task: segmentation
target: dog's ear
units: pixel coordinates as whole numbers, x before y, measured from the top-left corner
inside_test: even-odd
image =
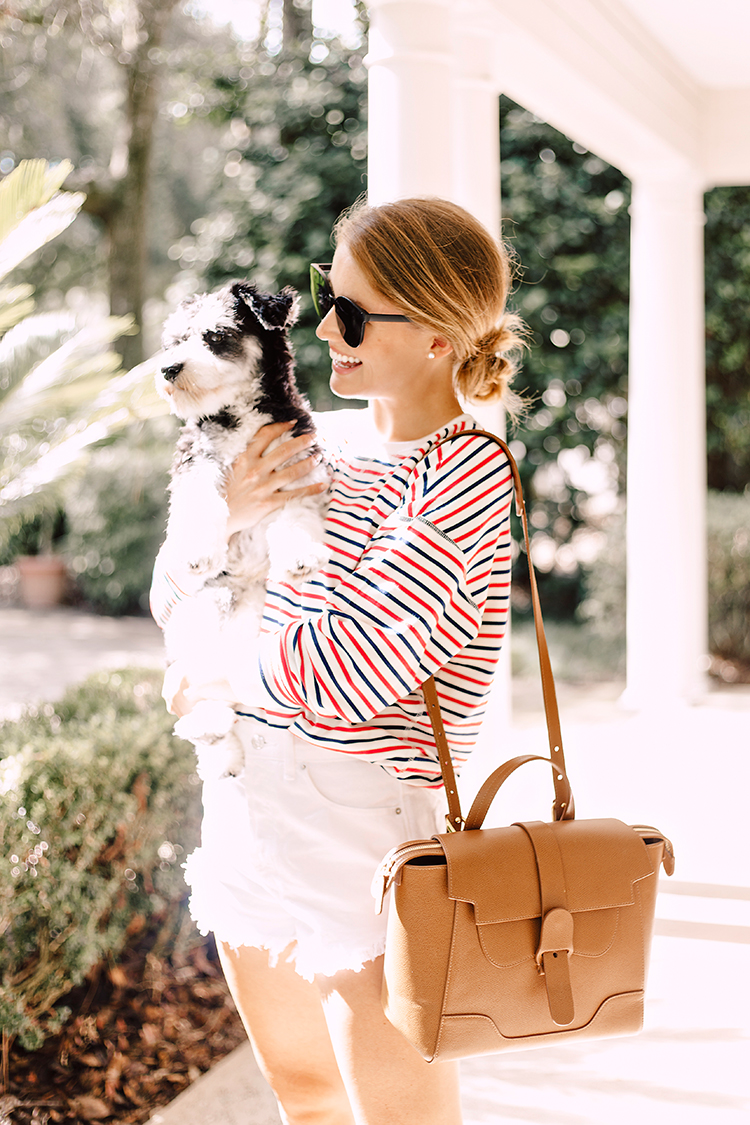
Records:
[[[232,285],[232,292],[239,301],[246,305],[263,327],[268,330],[284,330],[296,322],[299,310],[299,297],[295,290],[288,286],[275,295],[260,293],[250,284],[239,282]]]

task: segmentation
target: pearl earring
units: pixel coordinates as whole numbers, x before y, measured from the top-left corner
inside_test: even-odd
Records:
[[[435,353],[432,351],[430,351],[427,358],[430,359],[434,359],[435,357]]]

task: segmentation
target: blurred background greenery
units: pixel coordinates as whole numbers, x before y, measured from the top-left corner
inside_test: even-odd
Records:
[[[165,522],[165,483],[175,426],[143,391],[140,408],[115,418],[130,393],[121,376],[157,349],[161,322],[180,297],[242,275],[269,290],[291,283],[302,293],[302,316],[294,334],[300,383],[317,409],[332,409],[326,351],[316,339],[306,280],[309,261],[329,259],[332,221],[366,189],[366,8],[355,2],[344,33],[321,27],[321,7],[310,0],[270,0],[259,7],[258,33],[248,39],[210,15],[213,5],[161,0],[17,0],[0,6],[1,57],[0,173],[7,178],[23,159],[72,160],[65,189],[86,194],[78,219],[13,270],[12,285],[36,301],[35,310],[0,341],[0,393],[7,403],[50,350],[109,313],[130,318],[136,329],[115,339],[105,378],[120,389],[108,406],[107,432],[53,478],[18,495],[18,457],[28,466],[81,417],[48,397],[36,396],[21,427],[0,428],[4,463],[0,492],[0,564],[53,543],[67,559],[77,599],[104,613],[144,612],[151,560]],[[619,171],[503,96],[500,111],[504,232],[519,260],[513,302],[530,325],[534,340],[517,385],[533,400],[528,419],[512,437],[528,493],[536,559],[548,617],[584,627],[592,643],[597,629],[615,638],[609,671],[621,669],[623,644],[625,465],[627,449],[629,183]],[[750,581],[747,530],[750,520],[750,362],[745,324],[750,303],[750,188],[717,188],[706,195],[708,477],[713,508],[724,513],[712,521],[712,607]],[[746,660],[746,652],[712,623],[712,647],[722,658]],[[519,565],[513,609],[521,622],[528,611],[524,569]]]

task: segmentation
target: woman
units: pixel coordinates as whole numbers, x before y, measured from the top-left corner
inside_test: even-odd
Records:
[[[463,763],[475,740],[507,620],[510,571],[509,509],[512,492],[508,461],[496,445],[476,434],[458,399],[508,399],[520,322],[504,310],[509,283],[508,257],[473,216],[446,201],[413,199],[372,208],[359,204],[337,223],[333,265],[312,268],[313,291],[321,321],[316,334],[330,346],[332,391],[341,398],[367,399],[369,410],[335,412],[320,419],[319,437],[335,470],[327,526],[331,562],[303,591],[269,587],[259,660],[230,674],[246,760],[244,776],[205,784],[203,846],[188,862],[193,914],[204,930],[214,929],[229,984],[258,1059],[289,1125],[459,1125],[461,1119],[456,1064],[427,1064],[384,1018],[380,1000],[385,921],[374,914],[368,887],[380,859],[395,844],[444,830],[440,771],[420,684],[435,673],[455,763]],[[311,462],[286,463],[308,443],[304,437],[267,451],[284,426],[266,426],[235,464],[227,486],[228,534],[253,524],[294,494],[310,494],[320,487],[300,483]],[[188,683],[168,703],[177,714],[190,707]],[[459,436],[435,449],[435,441],[451,433]]]

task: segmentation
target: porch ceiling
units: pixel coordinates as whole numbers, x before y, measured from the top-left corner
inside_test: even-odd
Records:
[[[622,0],[623,4],[649,33],[701,87],[718,90],[750,87],[750,4],[744,0],[630,0]]]
[[[719,183],[750,183],[750,4],[745,0],[628,0],[460,0],[451,6],[456,30],[474,36],[490,35],[493,41],[492,81],[504,92],[632,176],[660,177],[681,171],[707,186]]]

